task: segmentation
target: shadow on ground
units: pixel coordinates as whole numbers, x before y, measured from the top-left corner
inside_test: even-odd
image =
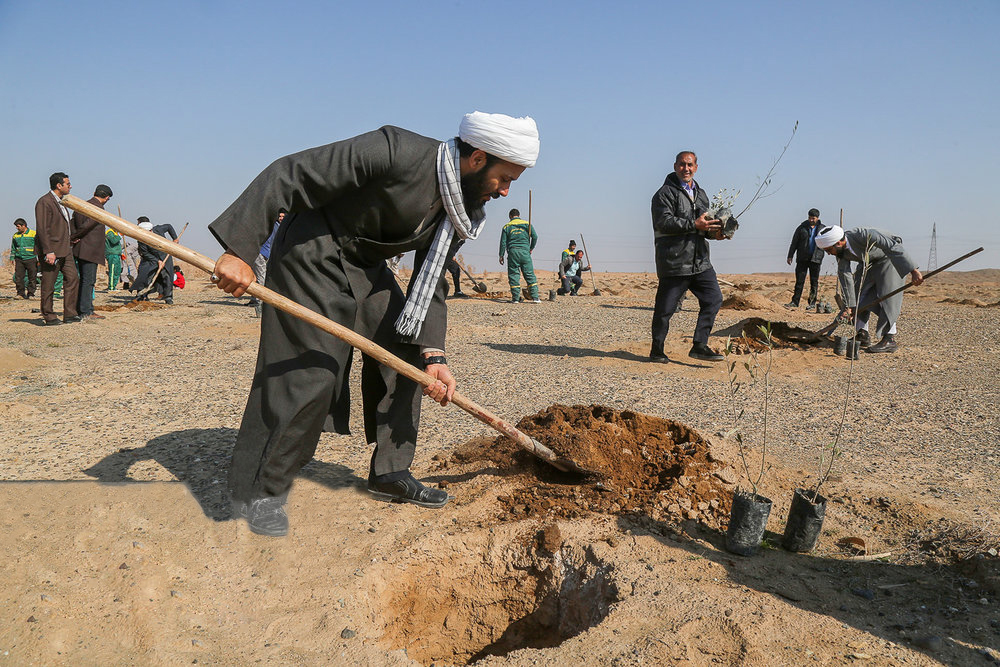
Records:
[[[104,483],[139,482],[129,475],[130,468],[139,462],[149,460],[156,461],[187,486],[202,508],[206,516],[217,521],[232,519],[227,486],[229,463],[237,431],[230,428],[211,429],[188,429],[162,435],[150,440],[145,447],[123,449],[106,457],[83,472]],[[362,486],[364,482],[351,469],[339,464],[323,462],[313,459],[298,475],[333,489]]]
[[[692,525],[692,534],[686,535],[675,526],[640,515],[623,515],[618,518],[619,529],[637,534],[646,534],[670,546],[688,551],[692,558],[704,558],[724,567],[731,581],[751,589],[776,596],[804,610],[829,617],[886,641],[923,652],[932,659],[947,664],[993,664],[992,656],[967,644],[992,647],[1000,646],[1000,621],[980,601],[987,592],[977,584],[971,582],[968,564],[949,565],[938,563],[915,565],[892,564],[879,561],[855,561],[788,552],[778,548],[762,548],[756,556],[742,557],[725,551],[725,533]],[[1000,562],[979,565],[979,572],[1000,572]],[[780,544],[782,536],[768,531],[764,540],[766,544]],[[851,654],[851,648],[843,646],[844,654]]]
[[[535,354],[561,357],[565,356],[574,358],[591,357],[610,359],[617,359],[649,363],[649,357],[622,350],[602,350],[555,345],[518,344],[498,343],[487,343],[486,345],[494,350],[519,354]],[[707,368],[710,364],[687,361],[681,361],[672,356],[669,363],[694,368]]]

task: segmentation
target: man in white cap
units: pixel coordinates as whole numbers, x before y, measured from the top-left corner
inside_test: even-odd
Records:
[[[148,245],[140,242],[137,247],[140,259],[135,280],[128,289],[140,292],[154,285],[166,304],[173,305],[173,260],[171,256]],[[179,237],[172,225],[168,223],[154,226],[146,216],[142,216],[137,219],[138,227],[177,242]],[[155,275],[155,285],[150,284],[154,279]]]
[[[837,257],[839,282],[846,304],[839,316],[850,315],[853,320],[859,303],[863,306],[903,286],[908,273],[914,286],[923,283],[923,277],[913,260],[903,247],[901,238],[877,229],[860,227],[846,232],[839,225],[821,228],[815,238],[816,246]],[[901,292],[881,302],[873,308],[856,316],[857,338],[869,353],[893,353],[899,348],[895,338],[897,321],[900,314],[903,296]],[[868,327],[869,315],[874,312],[878,319],[876,334],[881,340],[872,346]],[[852,273],[851,262],[858,262],[857,268]]]
[[[508,194],[511,183],[535,163],[540,145],[534,120],[477,112],[464,116],[456,138],[443,142],[390,126],[349,139],[280,158],[263,171],[209,228],[226,250],[216,264],[213,280],[225,291],[239,297],[254,280],[252,263],[280,208],[288,210],[268,263],[268,287],[378,343],[405,361],[420,366],[438,381],[422,392],[444,406],[453,396],[456,383],[444,359],[446,319],[444,266],[465,240],[477,238],[483,227],[485,202]],[[229,482],[234,513],[247,519],[252,532],[274,536],[286,535],[289,523],[283,505],[296,473],[313,457],[321,431],[349,432],[349,372],[353,350],[348,344],[265,303],[262,314],[260,343],[254,379],[233,453]],[[424,487],[410,472],[418,430],[421,394],[419,385],[365,355],[360,377],[366,442],[374,445],[367,488],[376,498],[434,508],[446,505],[446,491]],[[400,290],[385,260],[415,250],[414,269],[406,297]]]

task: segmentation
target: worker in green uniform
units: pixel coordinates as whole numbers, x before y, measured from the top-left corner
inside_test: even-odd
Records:
[[[16,231],[12,238],[10,257],[14,264],[14,279],[17,295],[23,299],[33,298],[36,289],[37,279],[37,259],[35,247],[35,240],[36,232],[28,228],[27,222],[22,218],[17,218],[14,222]]]
[[[112,291],[116,290],[122,273],[122,261],[124,249],[122,237],[113,229],[108,227],[105,232],[105,254],[107,266],[108,278],[108,290]]]
[[[505,252],[507,256],[507,264],[508,280],[512,297],[512,302],[516,303],[521,300],[520,276],[523,272],[528,288],[528,303],[541,303],[538,294],[538,287],[530,254],[537,242],[537,233],[527,220],[520,219],[519,209],[511,209],[509,213],[510,220],[504,227],[501,234],[499,252],[499,262],[503,266]]]

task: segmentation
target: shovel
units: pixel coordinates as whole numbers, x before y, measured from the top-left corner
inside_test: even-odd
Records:
[[[461,262],[456,259],[454,260],[462,270],[465,274],[474,284],[473,288],[475,292],[480,293],[486,293],[488,290],[487,286],[484,282],[476,280],[468,271]]]
[[[600,290],[597,287],[593,269],[591,269],[592,284],[594,288],[592,295],[595,296],[600,296],[601,294]],[[580,236],[581,242],[584,246],[584,250],[588,265],[592,266],[589,258],[589,254],[587,251],[585,240],[581,232]]]
[[[149,300],[149,296],[156,288],[156,281],[165,266],[166,260],[165,259],[159,261],[157,270],[150,282],[149,287],[146,292],[138,296],[126,305],[128,307],[134,306],[139,302]],[[188,227],[189,223],[185,223],[175,242],[178,242]]]
[[[323,330],[348,343],[362,352],[424,387],[434,384],[437,380],[359,334],[255,282],[247,288],[246,293]],[[142,229],[72,195],[66,195],[60,200],[63,205],[101,222],[119,232],[175,257],[209,274],[214,272],[215,260],[165,238]],[[553,451],[456,391],[452,399],[453,403],[487,425],[512,439],[525,450],[564,472],[587,474],[592,472],[581,467],[571,460],[557,456]]]
[[[899,293],[904,291],[912,286],[912,281],[901,287],[894,290],[863,306],[857,310],[857,316],[870,310],[883,301]],[[938,268],[923,275],[923,279],[925,280],[963,261],[984,250],[983,246],[978,248]],[[831,324],[816,332],[813,336],[812,341],[818,340],[835,330],[840,323],[839,318],[837,318]]]

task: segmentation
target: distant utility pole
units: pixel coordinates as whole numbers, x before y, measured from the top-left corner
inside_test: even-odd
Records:
[[[932,234],[928,260],[926,270],[931,271],[937,268],[936,232],[936,223],[934,223],[932,229]]]

